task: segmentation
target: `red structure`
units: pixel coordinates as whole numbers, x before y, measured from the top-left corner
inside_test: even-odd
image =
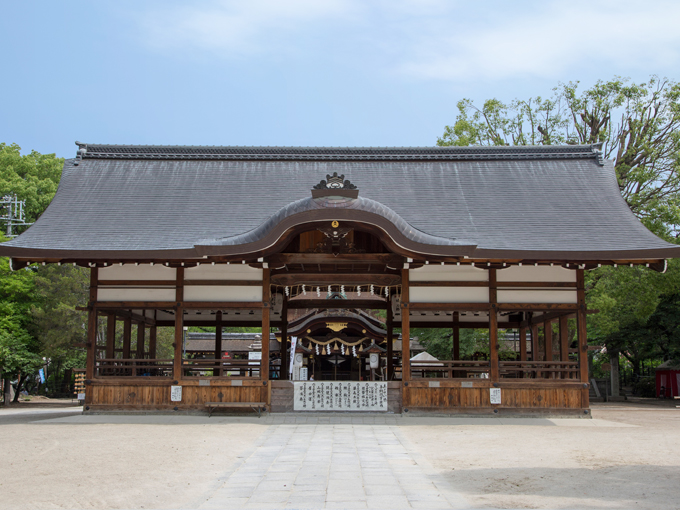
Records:
[[[671,398],[680,396],[680,361],[675,360],[671,360],[665,362],[656,368],[656,389],[657,397],[662,398]]]

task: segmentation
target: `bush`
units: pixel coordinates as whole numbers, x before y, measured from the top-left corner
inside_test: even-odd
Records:
[[[656,382],[654,377],[642,377],[633,384],[633,394],[637,396],[648,398],[652,398],[656,397]]]

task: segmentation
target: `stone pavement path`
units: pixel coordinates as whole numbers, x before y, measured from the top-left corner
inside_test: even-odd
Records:
[[[203,510],[221,509],[367,509],[435,509],[468,508],[467,502],[457,493],[421,458],[409,450],[396,425],[378,424],[359,424],[350,422],[345,424],[301,423],[272,424],[238,466],[222,480],[214,493],[199,507]]]

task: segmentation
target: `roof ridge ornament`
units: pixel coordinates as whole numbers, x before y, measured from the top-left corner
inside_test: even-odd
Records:
[[[322,180],[312,188],[312,197],[315,199],[325,197],[343,197],[353,199],[358,198],[358,188],[349,180],[345,180],[345,175],[335,172],[331,175],[327,173],[326,180]]]
[[[327,174],[326,180],[322,180],[312,188],[315,189],[357,189],[357,187],[348,180],[344,180],[344,174],[338,175],[338,173],[334,171],[333,175]]]

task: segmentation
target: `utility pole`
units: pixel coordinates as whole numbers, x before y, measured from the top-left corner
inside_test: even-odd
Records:
[[[25,222],[25,214],[24,210],[25,204],[25,200],[18,200],[17,195],[6,195],[0,199],[0,211],[3,211],[0,215],[0,223],[4,222],[6,235],[8,237],[16,237],[14,233],[14,226],[28,226],[33,224]]]

